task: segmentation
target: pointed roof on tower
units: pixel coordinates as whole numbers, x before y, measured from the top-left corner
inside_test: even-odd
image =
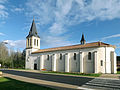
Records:
[[[32,24],[30,29],[29,34],[26,38],[34,36],[37,37],[39,37],[37,31],[34,19],[33,18]]]
[[[82,37],[80,42],[82,43],[80,44],[85,44],[85,40],[86,41],[84,37],[84,34],[82,34]]]

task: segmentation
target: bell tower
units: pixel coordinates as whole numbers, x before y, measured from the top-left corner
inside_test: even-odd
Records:
[[[33,19],[32,23],[28,36],[26,38],[26,59],[25,63],[26,61],[25,68],[28,69],[32,69],[30,68],[31,66],[30,64],[31,60],[30,62],[29,58],[31,55],[31,53],[40,49],[40,38],[37,32],[37,31],[34,19]]]

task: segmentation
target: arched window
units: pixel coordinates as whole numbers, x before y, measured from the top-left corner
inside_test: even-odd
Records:
[[[30,37],[30,47],[32,43],[31,38]]]
[[[28,48],[29,46],[29,38],[28,40]]]
[[[76,53],[74,53],[74,60],[76,60]]]
[[[103,60],[101,60],[101,66],[103,66]]]
[[[49,55],[47,55],[47,60],[49,60]]]
[[[91,60],[91,52],[89,52],[88,55],[88,60]]]
[[[34,39],[34,45],[36,45],[36,39]]]
[[[37,41],[37,47],[38,45],[38,39]]]
[[[27,62],[29,62],[29,56],[27,59]]]
[[[62,60],[62,54],[60,54],[60,60]]]

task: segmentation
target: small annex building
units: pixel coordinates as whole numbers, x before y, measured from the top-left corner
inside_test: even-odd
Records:
[[[81,39],[80,44],[76,45],[67,46],[52,48],[44,49],[40,49],[40,38],[37,32],[35,24],[35,21],[33,20],[31,28],[29,32],[29,34],[26,38],[26,55],[25,68],[27,69],[31,69],[40,70],[44,69],[48,71],[68,72],[72,72],[89,73],[115,73],[117,72],[116,67],[116,61],[115,46],[101,42],[86,43],[85,40],[83,33]]]

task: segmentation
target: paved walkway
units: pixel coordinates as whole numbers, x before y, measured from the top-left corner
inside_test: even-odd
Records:
[[[22,76],[15,75],[4,73],[3,72],[3,76],[6,77],[12,78],[18,80],[30,83],[41,85],[46,87],[50,87],[58,90],[73,90],[77,89],[82,90],[93,90],[95,89],[91,89],[83,87],[82,87],[75,85],[68,84],[56,82],[43,80],[31,78],[26,77]]]
[[[99,77],[102,78],[116,79],[120,79],[120,74],[103,74]]]
[[[100,77],[93,77],[93,76],[78,76],[78,75],[67,75],[68,74],[46,73],[46,74],[54,74],[54,75],[75,76],[75,77],[102,78],[102,79],[119,79],[120,80],[120,74],[103,74]],[[35,73],[43,73],[37,70],[16,70],[16,69],[11,69],[11,70],[16,70],[16,71],[35,72]],[[45,73],[44,73],[45,74]]]
[[[26,77],[20,76],[9,74],[5,74],[7,73],[3,74],[4,77],[8,77],[11,78],[22,81],[36,84],[49,87],[59,89],[63,88],[66,89],[76,89],[79,87],[75,85],[66,84],[55,82],[48,81],[36,79]]]
[[[74,89],[79,89],[86,90],[90,90],[91,86],[90,88],[91,83],[90,84],[90,85],[85,84],[86,81],[86,83],[88,82],[92,82],[90,81],[93,79],[94,81],[94,78],[90,77],[92,78],[88,78],[89,79],[91,80],[87,80],[88,79],[84,77],[80,76],[76,76],[74,77],[75,78],[71,77],[75,75],[57,75],[53,74],[55,75],[44,73],[45,74],[40,73],[40,71],[32,70],[21,70],[18,72],[19,71],[8,70],[4,70],[5,74],[4,72],[3,76],[12,78],[17,80],[21,80],[22,81],[36,84],[44,86],[46,86],[57,89],[62,90],[64,90],[69,89],[67,90]],[[97,77],[95,80],[103,79],[103,82],[105,79],[105,82],[107,77],[108,80],[107,81],[111,79],[118,79],[119,81],[120,77],[119,79],[120,75],[118,74],[102,74],[101,77]],[[68,83],[66,80],[66,79],[69,81]],[[80,83],[84,83],[82,84],[80,86]],[[99,87],[101,85],[100,83]],[[86,87],[83,86],[86,85]],[[92,90],[94,90],[93,88]],[[66,78],[63,78],[64,77]],[[73,83],[70,83],[71,82]]]

